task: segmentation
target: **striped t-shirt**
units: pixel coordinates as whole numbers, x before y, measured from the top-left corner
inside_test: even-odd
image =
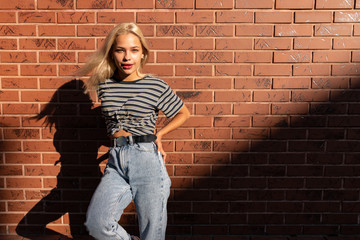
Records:
[[[174,117],[184,105],[182,101],[171,89],[167,83],[160,79],[148,75],[143,78],[133,81],[121,81],[111,78],[99,84],[98,91],[98,96],[101,101],[101,107],[106,123],[108,135],[112,135],[118,131],[124,130],[136,136],[150,134],[154,134],[155,124],[157,120],[159,109],[169,118]]]

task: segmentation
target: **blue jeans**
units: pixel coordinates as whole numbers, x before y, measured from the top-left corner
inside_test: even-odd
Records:
[[[131,143],[125,146],[110,148],[109,153],[109,159],[102,179],[93,196],[87,212],[86,225],[90,235],[99,240],[127,240],[131,239],[130,235],[118,223],[123,211],[133,199],[137,210],[139,224],[140,236],[141,240],[164,240],[167,222],[167,201],[169,196],[171,183],[164,164],[161,154],[157,152],[157,148],[154,142],[150,143]]]

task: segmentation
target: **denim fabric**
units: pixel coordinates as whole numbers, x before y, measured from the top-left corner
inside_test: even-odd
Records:
[[[167,201],[169,196],[171,183],[161,156],[157,151],[156,145],[153,143],[140,143],[130,144],[120,147],[109,148],[109,159],[102,179],[93,196],[87,212],[86,225],[90,235],[99,240],[131,240],[130,235],[118,223],[123,211],[133,199],[137,209],[141,240],[164,240],[167,222]]]

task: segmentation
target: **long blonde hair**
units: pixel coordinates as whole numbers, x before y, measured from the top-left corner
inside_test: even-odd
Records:
[[[146,43],[145,39],[141,30],[135,23],[122,23],[114,27],[107,36],[103,45],[99,50],[92,55],[84,66],[79,69],[76,73],[77,76],[83,76],[91,72],[91,77],[85,82],[86,91],[96,89],[99,83],[109,78],[115,73],[116,67],[112,58],[111,51],[116,39],[119,35],[131,33],[137,36],[142,44],[143,56],[141,60],[139,71],[144,67],[148,60],[149,53],[149,49]]]

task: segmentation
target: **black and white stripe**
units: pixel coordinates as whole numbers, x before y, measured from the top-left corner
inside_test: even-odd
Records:
[[[135,135],[140,135],[153,134],[159,110],[160,110],[169,118],[175,116],[183,106],[184,104],[181,100],[171,89],[167,83],[160,79],[148,75],[141,79],[133,81],[117,81],[116,79],[112,78],[100,83],[98,89],[98,96],[101,101],[102,111],[107,127],[107,131],[109,135],[113,135],[116,131],[123,130],[127,131]]]

